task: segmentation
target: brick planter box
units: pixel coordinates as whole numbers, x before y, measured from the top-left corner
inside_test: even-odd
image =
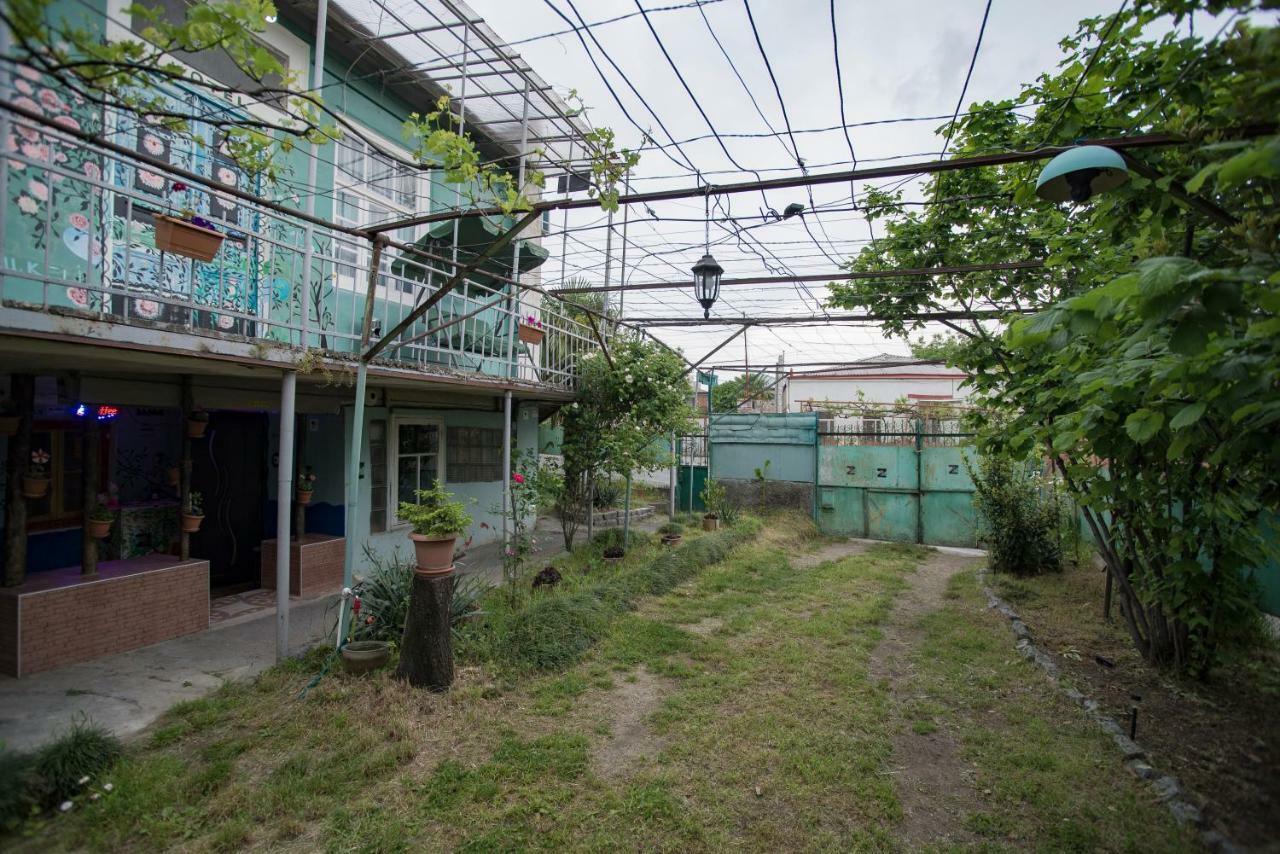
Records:
[[[345,550],[345,538],[319,534],[307,534],[290,542],[290,595],[306,598],[340,591],[342,587]],[[268,539],[261,543],[260,578],[261,586],[266,589],[276,589],[276,539]]]
[[[0,589],[0,673],[19,677],[138,648],[209,628],[209,564],[202,560],[183,560],[171,555],[150,555],[142,557],[99,563],[97,578],[82,579],[79,566],[39,573],[19,587]]]

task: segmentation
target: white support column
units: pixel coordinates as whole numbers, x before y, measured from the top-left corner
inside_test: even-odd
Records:
[[[290,532],[290,524],[293,494],[294,432],[297,374],[293,371],[285,371],[282,376],[278,452],[276,560],[277,611],[276,649],[276,663],[284,661],[289,656]]]
[[[357,534],[360,468],[367,389],[367,362],[361,360],[358,367],[355,392],[350,443],[348,449],[344,536],[346,541],[344,554],[343,577],[343,587],[351,587],[354,579],[354,565],[357,549]],[[345,639],[349,617],[344,610],[338,629],[338,646]]]
[[[310,287],[312,271],[314,239],[314,226],[308,221],[304,232],[303,269],[299,296],[300,314],[300,346],[305,349],[309,346]],[[323,91],[323,71],[327,26],[327,12],[328,0],[318,0],[314,53],[309,86],[314,94]],[[317,190],[319,146],[312,142],[310,149],[304,210],[309,217],[314,215]]]

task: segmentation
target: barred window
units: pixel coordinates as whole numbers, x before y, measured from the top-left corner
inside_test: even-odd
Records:
[[[447,429],[447,478],[449,482],[494,482],[503,480],[502,463],[502,439],[503,431],[498,428],[460,427],[454,426]]]

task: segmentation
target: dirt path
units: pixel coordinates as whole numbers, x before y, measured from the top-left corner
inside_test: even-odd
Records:
[[[899,830],[904,845],[910,849],[931,844],[952,844],[972,842],[978,838],[964,828],[965,814],[980,808],[972,783],[973,772],[960,757],[954,738],[942,722],[928,719],[929,698],[913,689],[914,678],[911,654],[924,637],[918,626],[920,618],[943,608],[948,581],[954,574],[975,562],[974,557],[936,552],[907,577],[908,588],[899,595],[883,629],[882,639],[871,655],[870,670],[873,677],[887,682],[892,704],[894,773],[904,814]]]

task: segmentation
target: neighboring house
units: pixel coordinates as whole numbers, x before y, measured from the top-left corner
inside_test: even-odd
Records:
[[[967,374],[938,362],[917,362],[906,356],[882,354],[843,367],[816,371],[791,371],[783,380],[783,394],[786,410],[796,412],[822,410],[829,404],[885,404],[915,402],[964,402],[968,399]]]
[[[348,529],[345,484],[353,414],[352,386],[372,260],[369,240],[319,227],[243,199],[194,187],[184,202],[228,234],[213,261],[206,263],[156,249],[155,214],[172,211],[176,172],[59,135],[46,125],[0,110],[0,205],[0,403],[5,413],[31,412],[29,447],[49,452],[49,484],[43,497],[23,498],[17,418],[0,418],[0,459],[6,459],[4,589],[0,589],[0,673],[19,675],[134,647],[208,626],[210,595],[273,585],[279,466],[315,473],[315,492],[294,513],[293,591],[308,596],[338,589],[345,549],[411,553],[395,508],[438,479],[472,505],[474,542],[492,540],[501,529],[505,396],[512,395],[511,453],[536,452],[539,420],[573,396],[577,359],[597,346],[588,328],[551,312],[503,279],[535,283],[544,259],[538,224],[437,304],[370,365],[354,529]],[[461,34],[440,26],[392,43],[372,37],[353,0],[329,3],[324,98],[387,148],[408,156],[400,141],[401,122],[410,112],[428,112],[441,93],[466,91],[466,125],[484,155],[514,169],[522,156],[541,148],[549,161],[566,161],[588,128],[463,2],[441,1],[486,57],[467,89],[455,47]],[[71,93],[54,91],[29,69],[0,74],[0,95],[69,128],[85,128],[181,169],[303,209],[309,146],[294,149],[283,185],[268,188],[250,180],[220,153],[219,135],[196,121],[188,139],[122,115],[104,114]],[[402,169],[353,137],[320,150],[315,215],[354,228],[455,206],[462,191],[436,172]],[[375,335],[390,329],[452,274],[445,263],[388,249],[382,256],[372,307]],[[460,226],[421,226],[391,235],[445,259],[479,253],[505,224],[473,218]],[[263,44],[306,77],[311,64],[315,6],[284,0]],[[58,12],[111,38],[134,30],[125,0],[62,3]],[[83,509],[100,494],[112,504],[113,533],[99,545],[96,573],[84,576]],[[278,459],[282,377],[298,374],[295,460]],[[205,517],[198,533],[180,533],[181,469],[189,469],[189,489],[203,494]],[[271,106],[218,103],[174,89],[172,99],[195,110],[271,111]],[[202,74],[238,86],[237,69],[213,56],[186,57]],[[547,328],[541,345],[519,342],[514,318],[539,315]],[[186,439],[187,414],[195,408],[209,414],[203,437]],[[26,511],[21,527],[7,524],[19,500]],[[184,14],[185,0],[161,0],[171,14]],[[521,95],[538,101],[522,121]],[[437,45],[434,63],[423,57],[424,45]]]

